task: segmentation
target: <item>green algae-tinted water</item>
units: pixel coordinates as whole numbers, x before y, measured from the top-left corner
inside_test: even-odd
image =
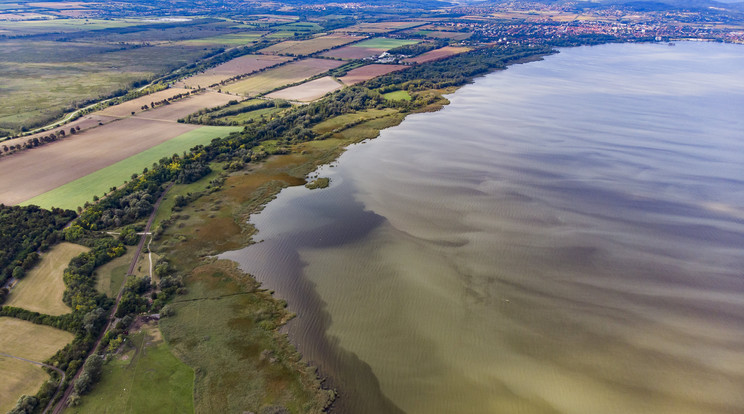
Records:
[[[481,78],[450,96],[451,104],[439,112],[409,116],[400,126],[383,131],[379,139],[351,147],[335,164],[318,172],[332,179],[330,188],[310,191],[301,187],[289,188],[251,220],[258,226],[261,243],[227,255],[284,298],[299,316],[287,326],[291,339],[341,393],[335,411],[342,413],[740,413],[744,408],[744,45],[681,43],[675,45],[617,45],[568,49],[543,61],[516,66]]]

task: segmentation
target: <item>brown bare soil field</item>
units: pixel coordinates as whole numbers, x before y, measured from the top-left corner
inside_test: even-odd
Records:
[[[170,88],[165,90],[161,91],[128,101],[122,103],[114,106],[109,107],[97,113],[101,115],[116,117],[126,117],[131,116],[131,112],[142,112],[141,106],[145,105],[150,105],[151,102],[156,101],[161,101],[172,97],[176,95],[191,92],[187,89],[179,88]]]
[[[345,76],[340,78],[341,81],[347,85],[352,85],[357,84],[388,73],[408,68],[408,66],[402,65],[373,64],[354,69],[348,72]]]
[[[99,126],[99,123],[104,124],[108,123],[119,118],[101,115],[98,113],[94,113],[85,116],[77,120],[60,127],[55,128],[48,131],[41,132],[22,137],[7,140],[0,142],[0,148],[4,145],[21,145],[30,139],[43,137],[53,133],[57,134],[60,130],[64,130],[67,134],[67,137],[70,137],[69,132],[70,128],[80,127],[80,132],[95,127]]]
[[[134,116],[137,118],[172,122],[184,117],[201,109],[219,106],[227,104],[230,100],[241,100],[244,98],[222,93],[207,91],[174,102],[168,105],[164,105],[138,113]]]
[[[233,93],[249,96],[253,96],[270,91],[283,86],[299,82],[314,76],[343,65],[343,62],[334,60],[310,58],[292,62],[285,65],[256,74],[234,83],[225,86],[221,90]]]
[[[336,32],[359,33],[382,33],[414,26],[421,24],[421,22],[380,22],[376,23],[361,23],[345,28],[337,29]]]
[[[278,99],[284,99],[293,101],[308,102],[318,99],[329,93],[342,88],[344,85],[338,82],[329,76],[318,79],[295,86],[280,90],[267,95],[267,97]]]
[[[270,54],[283,54],[299,56],[308,55],[324,50],[354,42],[366,38],[363,36],[357,36],[341,34],[330,35],[322,36],[307,40],[299,41],[287,41],[276,44],[264,49],[260,50],[261,53]]]
[[[405,62],[416,63],[422,63],[441,59],[445,58],[469,51],[472,49],[465,47],[456,47],[446,46],[439,49],[436,49],[425,53],[419,56],[413,57],[414,58],[405,59]]]
[[[6,157],[0,158],[0,203],[11,205],[19,203],[129,157],[191,130],[199,126],[135,118],[133,117],[119,120],[79,134],[72,138],[59,141]],[[112,187],[123,183],[111,183]]]
[[[387,49],[379,48],[369,48],[350,46],[346,46],[338,49],[331,50],[321,54],[321,56],[348,60],[361,59],[367,57],[377,56],[383,53]]]
[[[210,69],[202,73],[185,79],[175,85],[182,86],[196,87],[198,86],[207,87],[239,75],[249,74],[253,72],[283,63],[292,59],[287,57],[275,56],[247,55],[236,58]]]

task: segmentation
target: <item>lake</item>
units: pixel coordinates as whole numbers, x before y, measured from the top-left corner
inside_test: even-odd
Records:
[[[448,97],[452,103],[439,112],[411,115],[399,126],[382,131],[380,138],[353,146],[334,163],[316,172],[332,181],[327,189],[288,188],[250,220],[258,227],[257,244],[222,256],[234,260],[289,304],[298,317],[286,326],[291,339],[339,392],[338,413],[744,413],[744,91],[744,46],[700,43],[595,46],[566,49],[539,62],[518,65],[477,79]]]

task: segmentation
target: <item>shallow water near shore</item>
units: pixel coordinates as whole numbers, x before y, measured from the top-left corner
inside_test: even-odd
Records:
[[[256,245],[225,254],[286,301],[297,316],[287,327],[291,339],[340,392],[336,413],[741,413],[744,406],[744,45],[680,43],[673,47],[658,44],[601,46],[566,49],[541,61],[516,66],[478,79],[449,96],[451,103],[439,112],[411,115],[401,125],[382,131],[380,138],[351,147],[335,164],[319,169],[320,176],[331,178],[331,187],[322,190],[289,187],[251,219],[259,231]]]

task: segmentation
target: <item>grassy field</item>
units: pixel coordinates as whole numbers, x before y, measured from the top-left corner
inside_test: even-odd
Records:
[[[352,47],[358,47],[376,49],[380,49],[387,50],[406,45],[415,44],[420,42],[419,40],[405,39],[394,39],[382,37],[377,37],[354,44]]]
[[[397,112],[395,109],[389,108],[384,109],[371,109],[348,114],[340,115],[326,120],[313,127],[314,132],[321,134],[335,130],[346,128],[346,125],[357,123],[361,121],[368,120],[375,118],[391,115]]]
[[[299,41],[287,41],[276,44],[261,50],[260,53],[273,54],[286,54],[298,56],[308,55],[319,51],[328,49],[350,43],[364,38],[359,36],[341,35],[337,34],[317,37],[312,39]]]
[[[54,206],[73,209],[92,199],[94,195],[101,195],[109,191],[110,187],[120,184],[129,179],[132,173],[138,173],[163,157],[182,152],[200,144],[207,144],[213,139],[241,129],[237,127],[221,127],[205,126],[178,136],[161,144],[64,185],[26,201],[23,205],[35,204],[47,208]]]
[[[228,46],[232,47],[236,46],[247,45],[258,40],[265,32],[255,32],[253,33],[249,32],[247,33],[235,33],[203,38],[185,40],[179,43],[187,45],[206,46],[204,45],[217,46]]]
[[[342,65],[342,62],[324,59],[305,59],[286,64],[277,68],[268,70],[249,77],[243,80],[225,86],[221,89],[228,92],[252,96],[267,92],[285,85],[296,83]]]
[[[18,132],[23,128],[49,122],[61,117],[65,111],[91,99],[106,96],[117,90],[131,88],[133,82],[150,79],[195,61],[226,43],[232,44],[242,37],[228,22],[198,19],[190,22],[176,23],[163,23],[120,21],[98,21],[89,25],[79,20],[64,20],[49,22],[0,22],[0,28],[4,34],[15,35],[27,33],[34,36],[0,39],[0,130]],[[202,44],[197,41],[205,38],[212,43],[216,38],[220,44]]]
[[[63,293],[66,288],[63,279],[63,271],[69,264],[70,260],[81,253],[91,250],[84,246],[65,242],[55,246],[41,256],[41,261],[22,279],[15,285],[5,305],[18,307],[37,312],[52,315],[59,315],[70,313],[71,309],[62,302]]]
[[[67,332],[17,319],[4,317],[0,317],[0,351],[12,355],[36,361],[42,362],[53,355],[73,339],[73,335]],[[33,395],[37,392],[39,388],[49,377],[39,366],[9,358],[0,355],[0,371],[2,378],[0,382],[0,412],[7,412],[13,407],[20,396],[24,394]]]
[[[97,268],[95,272],[96,276],[96,290],[100,292],[104,293],[110,297],[116,297],[121,287],[134,255],[136,247],[130,246],[125,254]],[[149,267],[149,255],[143,251],[139,258],[134,270],[134,275],[138,277],[150,276]],[[159,256],[153,253],[152,257],[153,263],[157,262]]]
[[[69,412],[82,414],[123,413],[150,413],[154,414],[165,413],[194,413],[193,394],[194,371],[173,355],[162,339],[157,327],[145,325],[140,332],[130,335],[129,345],[126,351],[113,357],[104,367],[101,381],[95,385],[91,393],[83,397],[80,406],[67,408]]]
[[[402,90],[398,90],[400,91],[395,91],[383,94],[383,98],[387,99],[388,100],[394,100],[392,101],[401,100],[410,101],[412,98],[408,91]]]

